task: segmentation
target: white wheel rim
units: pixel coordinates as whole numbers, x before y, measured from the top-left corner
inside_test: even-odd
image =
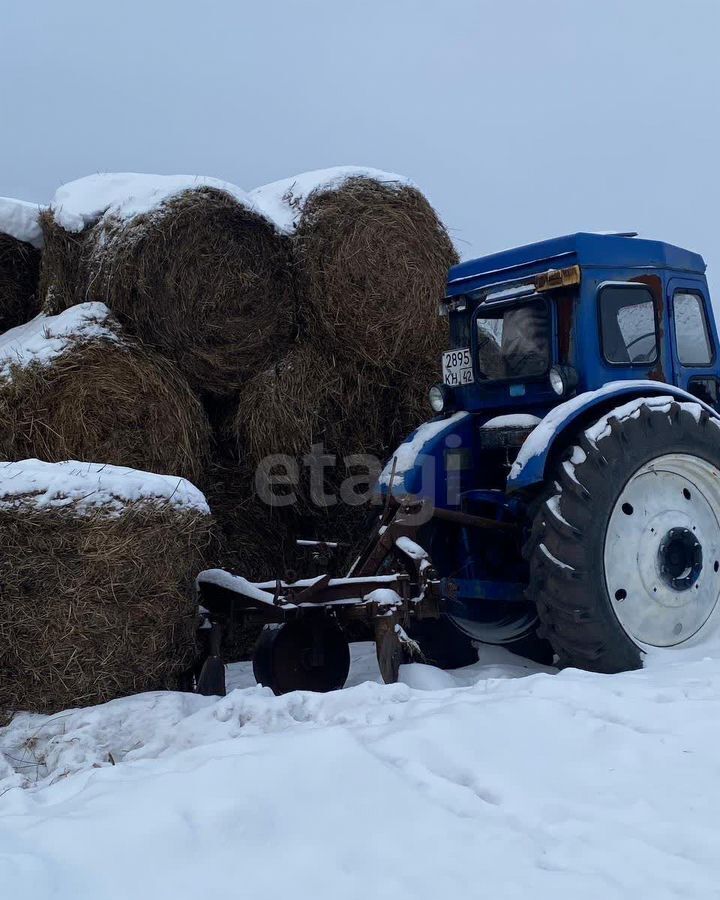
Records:
[[[682,644],[698,633],[714,614],[720,594],[720,471],[702,459],[684,454],[668,454],[648,462],[628,480],[616,502],[607,527],[604,550],[604,567],[607,590],[616,616],[626,633],[638,644],[665,647]]]

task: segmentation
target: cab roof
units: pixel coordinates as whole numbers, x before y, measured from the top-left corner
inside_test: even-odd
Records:
[[[607,234],[579,232],[506,250],[458,264],[450,269],[448,279],[448,294],[459,294],[475,286],[523,276],[523,269],[539,271],[543,268],[561,268],[574,265],[597,268],[664,268],[703,274],[707,266],[700,255],[668,243],[638,238],[632,233]]]

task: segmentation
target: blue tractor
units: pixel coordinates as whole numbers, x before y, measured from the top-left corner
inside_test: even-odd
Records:
[[[367,544],[347,576],[257,585],[215,569],[198,578],[210,629],[220,628],[230,608],[270,621],[260,640],[254,662],[257,679],[279,693],[298,688],[326,690],[343,685],[349,666],[347,635],[354,621],[373,627],[384,680],[395,681],[400,663],[411,655],[451,668],[471,661],[477,642],[496,644],[559,665],[610,673],[641,667],[646,654],[701,642],[718,625],[720,588],[720,376],[717,333],[702,258],[693,252],[633,235],[577,233],[464,262],[451,269],[439,313],[449,319],[450,347],[442,356],[443,381],[429,390],[434,417],[411,434],[389,459],[378,484],[376,513]]]

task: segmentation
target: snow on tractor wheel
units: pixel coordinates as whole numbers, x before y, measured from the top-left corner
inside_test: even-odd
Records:
[[[551,474],[556,486],[535,518],[527,550],[530,563],[530,597],[536,602],[541,623],[540,633],[549,639],[562,665],[607,673],[640,668],[643,654],[651,648],[669,648],[703,639],[715,624],[720,586],[720,423],[699,404],[680,402],[668,397],[637,399],[613,410],[580,435]]]

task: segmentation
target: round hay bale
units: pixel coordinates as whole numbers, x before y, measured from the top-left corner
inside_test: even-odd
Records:
[[[82,304],[54,317],[41,317],[4,335],[0,344],[0,455],[7,460],[34,457],[50,462],[77,459],[89,462],[99,461],[198,480],[206,465],[209,446],[209,427],[202,407],[185,380],[169,361],[124,338],[103,304]]]
[[[73,461],[54,465],[29,460],[0,464],[0,585],[0,712],[29,711],[51,713],[70,707],[99,703],[136,692],[180,687],[180,676],[193,664],[198,607],[193,587],[197,572],[202,568],[211,530],[211,520],[202,494],[185,481],[97,464],[89,465]]]
[[[246,382],[240,390],[237,412],[234,423],[240,458],[254,470],[262,459],[272,454],[300,455],[314,443],[324,438],[325,429],[331,424],[328,418],[341,406],[348,388],[357,388],[360,381],[348,384],[334,361],[322,358],[314,348],[307,345],[298,345],[275,366],[262,372]]]
[[[38,284],[40,261],[40,251],[28,243],[6,234],[0,233],[0,333],[28,321],[39,312],[39,293]]]
[[[404,379],[388,369],[368,365],[347,369],[331,358],[323,357],[309,345],[298,345],[280,366],[249,381],[241,390],[234,425],[239,464],[237,480],[244,485],[245,497],[254,496],[254,508],[264,509],[272,524],[268,531],[282,535],[282,548],[273,555],[277,573],[289,568],[302,572],[307,569],[308,557],[293,546],[297,537],[342,541],[337,570],[341,572],[365,537],[363,525],[367,514],[368,487],[389,455],[406,435],[427,418],[427,390],[433,379],[432,366],[418,367]],[[244,527],[244,552],[235,568],[243,574],[245,564],[254,574],[262,568],[255,564],[255,553],[266,563],[261,577],[268,578],[266,547],[274,547],[255,524],[263,518],[257,511]],[[295,495],[291,506],[269,507],[262,497]],[[288,471],[286,464],[293,468],[291,485],[277,484],[277,477]],[[348,479],[358,478],[357,487],[351,491]],[[280,465],[278,454],[286,459]],[[311,456],[317,457],[312,469]]]
[[[81,254],[82,260],[75,300],[100,300],[106,303],[132,333],[173,361],[195,389],[221,396],[231,395],[248,377],[284,355],[294,324],[288,240],[277,233],[270,222],[224,191],[202,186],[174,196],[148,212],[126,220],[109,212],[91,229]],[[69,275],[78,246],[70,239],[65,258],[65,270]]]
[[[437,315],[438,300],[443,296],[448,268],[458,260],[450,237],[431,206],[419,190],[406,184],[385,182],[362,176],[349,178],[332,189],[316,188],[305,200],[293,242],[297,270],[300,323],[308,337],[318,348],[330,346],[337,355],[403,372],[418,359],[434,358],[443,348],[446,341],[446,324]]]
[[[418,358],[405,372],[400,373],[387,366],[369,364],[349,366],[340,359],[321,354],[310,344],[296,346],[280,364],[248,381],[240,391],[234,429],[240,459],[254,470],[265,457],[274,454],[287,454],[296,458],[308,453],[313,445],[321,444],[326,451],[342,456],[352,454],[373,454],[384,460],[407,433],[428,417],[427,390],[437,377],[438,362]]]
[[[44,241],[39,278],[39,299],[42,310],[47,314],[54,315],[79,302],[80,278],[84,250],[87,239],[87,232],[71,232],[66,230],[58,223],[52,210],[47,208],[40,214],[39,219]]]

